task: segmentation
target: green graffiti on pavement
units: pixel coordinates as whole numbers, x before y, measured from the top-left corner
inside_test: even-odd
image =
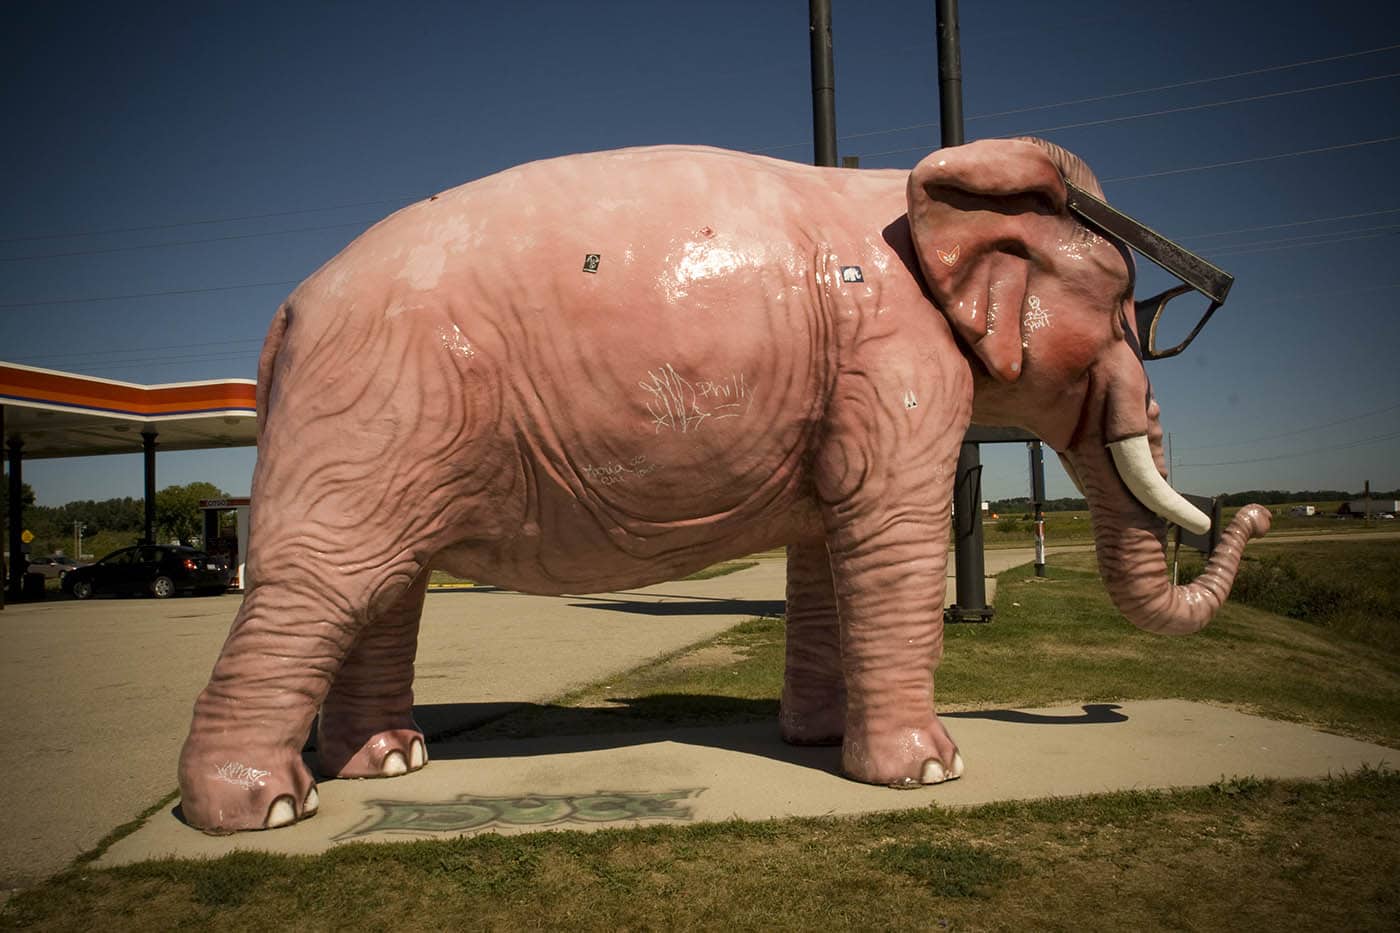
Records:
[[[537,794],[501,797],[463,795],[452,801],[428,802],[377,800],[366,802],[379,810],[360,827],[337,835],[341,839],[381,832],[413,833],[460,833],[500,826],[541,827],[570,823],[590,824],[642,820],[668,820],[687,821],[692,818],[691,808],[680,802],[700,795],[702,788],[651,793],[601,791],[593,794],[549,795]]]

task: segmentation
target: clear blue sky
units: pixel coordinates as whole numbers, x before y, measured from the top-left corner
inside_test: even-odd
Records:
[[[143,383],[254,376],[258,346],[280,299],[366,226],[402,204],[515,164],[571,152],[660,143],[703,143],[810,162],[811,119],[806,2],[269,3],[5,3],[0,32],[0,359]],[[1237,275],[1233,296],[1186,355],[1149,367],[1173,440],[1175,485],[1200,494],[1253,488],[1400,487],[1400,4],[1389,2],[962,2],[961,23],[968,139],[1036,133],[1078,152],[1099,172],[1110,200]],[[833,0],[839,149],[868,167],[909,168],[937,145],[937,69],[932,0]],[[27,462],[24,475],[44,504],[141,493],[139,456]],[[162,455],[158,484],[210,480],[234,495],[248,492],[254,454],[251,450]],[[986,497],[1025,494],[1024,448],[984,447]],[[1050,495],[1073,494],[1058,466],[1050,467]]]

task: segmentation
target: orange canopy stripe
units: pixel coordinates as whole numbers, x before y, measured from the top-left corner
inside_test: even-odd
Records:
[[[0,401],[6,398],[35,403],[70,406],[111,413],[141,416],[156,416],[232,410],[256,411],[255,384],[249,380],[207,381],[148,386],[0,363]]]

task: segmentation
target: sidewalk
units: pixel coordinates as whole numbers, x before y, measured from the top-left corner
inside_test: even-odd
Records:
[[[106,854],[104,866],[163,854],[214,855],[242,847],[315,852],[345,841],[560,827],[627,825],[661,819],[696,820],[846,813],[1129,788],[1208,783],[1234,773],[1276,778],[1316,776],[1383,762],[1400,768],[1400,752],[1198,704],[1164,701],[1077,709],[946,714],[967,762],[967,777],[947,785],[904,793],[856,784],[839,777],[836,748],[794,749],[779,742],[773,724],[491,743],[448,740],[430,745],[431,764],[421,772],[388,781],[328,781],[320,784],[321,814],[295,828],[210,838],[181,824],[166,807]],[[72,601],[8,606],[0,620],[0,738],[15,751],[4,791],[0,889],[18,887],[49,876],[174,788],[176,761],[194,697],[203,686],[238,604],[238,596],[205,599]],[[728,576],[591,596],[535,597],[483,587],[429,593],[424,610],[415,692],[421,724],[429,734],[450,735],[518,706],[541,703],[713,636],[745,619],[783,611],[785,563],[779,558]],[[1029,548],[987,552],[989,575],[1032,559]]]
[[[13,751],[0,799],[0,891],[34,883],[66,867],[72,860],[176,787],[176,765],[195,697],[205,684],[239,604],[239,595],[205,598],[68,600],[7,606],[0,616],[0,745]],[[783,611],[785,562],[776,559],[736,574],[703,581],[666,583],[629,592],[590,596],[537,597],[485,588],[429,593],[420,631],[415,697],[425,713],[419,723],[431,734],[458,730],[525,703],[540,703],[710,637],[746,619]]]
[[[908,791],[855,783],[839,776],[839,748],[796,748],[780,742],[774,722],[649,733],[453,743],[432,748],[434,758],[424,770],[392,780],[322,782],[317,816],[287,829],[220,837],[206,836],[183,825],[168,808],[107,851],[99,867],[168,856],[213,858],[236,850],[313,854],[347,842],[441,839],[481,832],[517,833],[555,828],[588,830],[650,824],[848,814],[1139,789],[1203,785],[1233,776],[1317,778],[1374,765],[1400,766],[1400,752],[1200,703],[1166,700],[1035,710],[997,710],[944,714],[968,764],[962,780]]]

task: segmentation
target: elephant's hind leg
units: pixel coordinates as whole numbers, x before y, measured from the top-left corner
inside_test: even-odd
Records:
[[[780,724],[784,741],[799,745],[840,744],[844,733],[846,710],[846,692],[843,678],[838,611],[828,551],[824,538],[816,537],[794,544],[787,549],[786,646],[784,681],[780,711]]]
[[[414,666],[420,619],[430,572],[425,567],[393,606],[368,621],[346,660],[332,682],[320,712],[317,734],[318,767],[323,775],[344,778],[391,777],[420,769],[427,761],[426,742],[412,715]]]

